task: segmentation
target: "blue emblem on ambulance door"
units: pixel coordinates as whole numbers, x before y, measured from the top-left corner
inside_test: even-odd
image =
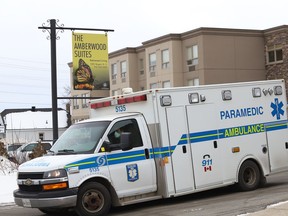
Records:
[[[138,168],[137,164],[133,164],[129,165],[126,165],[127,176],[127,180],[130,182],[133,182],[138,180],[139,178]]]
[[[271,113],[273,117],[276,116],[277,120],[279,120],[281,116],[279,115],[284,115],[284,110],[282,108],[284,105],[282,101],[280,103],[276,97],[275,99],[275,103],[271,102],[271,103],[270,107],[273,109]]]

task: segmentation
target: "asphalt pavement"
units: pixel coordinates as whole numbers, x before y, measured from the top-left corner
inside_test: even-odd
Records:
[[[268,206],[267,208],[258,212],[246,214],[248,216],[288,216],[288,201],[287,201],[285,202],[284,202]]]

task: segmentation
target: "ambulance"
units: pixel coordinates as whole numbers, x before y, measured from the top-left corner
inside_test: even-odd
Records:
[[[122,95],[99,99],[90,101],[91,118],[72,125],[56,142],[46,156],[36,158],[19,166],[17,183],[19,187],[14,193],[15,203],[20,206],[36,208],[47,214],[63,213],[72,209],[80,216],[106,216],[112,206],[121,206],[159,199],[175,197],[235,184],[243,191],[254,190],[265,183],[266,176],[287,170],[288,166],[288,141],[286,92],[284,80],[271,80],[250,82],[146,90],[134,93],[127,91]]]

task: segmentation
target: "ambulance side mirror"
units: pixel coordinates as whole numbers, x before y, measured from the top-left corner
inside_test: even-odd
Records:
[[[132,138],[131,133],[132,132],[123,132],[121,133],[120,142],[121,148],[124,152],[125,151],[132,149],[133,145],[132,147],[132,143],[131,136]]]
[[[106,141],[105,140],[101,148],[102,153],[103,152],[111,152],[111,149],[110,144],[111,146],[110,142]]]

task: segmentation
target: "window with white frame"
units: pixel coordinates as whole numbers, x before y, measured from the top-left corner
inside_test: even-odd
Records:
[[[117,96],[118,94],[118,90],[112,90],[112,96]]]
[[[162,50],[162,54],[161,52],[162,56],[162,68],[164,69],[169,67],[169,51],[167,48],[166,50]]]
[[[125,78],[126,77],[127,69],[127,62],[125,61],[123,61],[120,63],[121,67],[121,78]]]
[[[192,46],[187,48],[187,65],[197,65],[198,63],[198,45],[194,45]]]
[[[155,72],[156,66],[156,53],[152,53],[150,54],[149,55],[149,71],[151,72]]]
[[[188,86],[199,86],[200,84],[199,78],[196,78],[188,80]]]
[[[144,73],[144,60],[143,59],[139,59],[139,69],[140,75],[143,75]]]
[[[163,81],[162,83],[162,87],[165,88],[170,88],[171,86],[171,85],[170,81]]]
[[[39,140],[43,141],[44,139],[44,133],[40,132],[39,135]]]
[[[117,64],[115,63],[111,65],[111,68],[112,80],[116,80],[117,76]]]
[[[78,99],[76,98],[79,96],[75,95],[74,94],[73,105],[73,109],[79,109]]]
[[[90,94],[86,93],[81,95],[82,97],[82,108],[87,108],[88,106],[88,101],[87,97],[89,97],[89,95]]]
[[[268,64],[271,63],[278,63],[283,62],[283,56],[282,45],[275,45],[267,47],[267,60]]]
[[[157,83],[151,83],[150,85],[150,89],[154,89],[157,88]]]

